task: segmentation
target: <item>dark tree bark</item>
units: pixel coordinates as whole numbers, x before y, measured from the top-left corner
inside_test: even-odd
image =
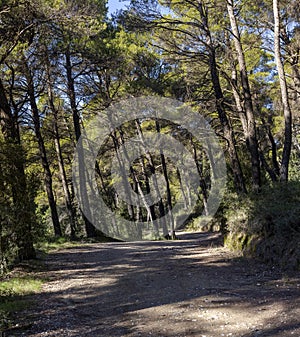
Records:
[[[80,117],[79,112],[77,108],[75,86],[75,82],[73,76],[73,69],[71,59],[71,54],[68,48],[65,53],[65,63],[67,82],[67,92],[71,108],[75,133],[76,141],[78,142],[81,136],[81,132]],[[87,206],[85,210],[81,210],[85,225],[86,234],[88,238],[95,238],[97,235],[95,228],[88,218],[87,213],[88,215],[90,211],[89,206]],[[79,155],[79,169],[80,173],[79,177],[80,181],[80,192],[82,195],[82,199],[87,202],[88,198],[87,196],[87,192],[85,188],[85,180],[84,159]]]
[[[140,197],[144,206],[147,211],[147,216],[150,220],[152,223],[156,218],[154,209],[154,205],[149,205],[146,199],[143,191],[141,185],[139,178],[132,166],[130,166],[130,171],[134,184],[135,191]],[[125,144],[124,134],[122,128],[120,127],[119,126],[118,130],[120,134],[120,140],[121,144]],[[140,140],[142,144],[143,145],[144,145],[140,125],[138,121],[135,122],[137,129],[138,127],[138,133],[140,136]],[[117,149],[118,145],[117,137],[115,132],[114,137],[114,143],[116,152],[118,157]],[[125,156],[128,165],[130,162],[129,157],[125,147],[124,146],[123,152]],[[142,172],[145,173],[145,168],[144,163],[142,157],[141,160]],[[139,207],[136,207],[136,215],[135,217],[138,222],[138,217]],[[157,226],[155,229],[155,235],[158,236],[159,232]],[[147,190],[148,194],[150,192],[149,185]],[[132,212],[134,212],[134,208],[133,207]],[[121,163],[122,166],[125,163]],[[120,160],[120,158],[117,159]]]
[[[54,140],[57,157],[61,180],[64,193],[64,195],[66,207],[70,221],[70,229],[71,239],[76,239],[76,212],[73,206],[73,204],[71,194],[69,189],[67,177],[63,158],[62,151],[60,143],[60,139],[58,127],[57,122],[57,116],[55,116],[54,127]]]
[[[38,144],[41,161],[43,167],[44,173],[44,181],[49,204],[54,231],[55,236],[62,236],[62,233],[59,219],[57,210],[55,196],[54,198],[52,179],[52,175],[47,155],[43,137],[41,133],[40,121],[39,110],[37,106],[35,94],[35,90],[34,86],[33,77],[29,68],[27,62],[24,57],[24,63],[23,63],[27,84],[27,90],[29,98],[32,114],[34,129],[36,136]]]
[[[240,163],[236,149],[236,142],[234,132],[228,117],[227,118],[226,110],[224,104],[224,98],[220,82],[216,59],[215,50],[210,32],[207,13],[205,9],[201,3],[198,8],[199,12],[200,13],[204,31],[206,35],[206,43],[209,55],[209,65],[212,82],[216,100],[216,106],[219,118],[222,128],[224,136],[227,142],[228,147],[228,151],[234,178],[234,182],[237,192],[241,193],[245,193],[247,192],[242,171]]]
[[[276,177],[276,180],[278,180],[280,173],[280,169],[278,161],[277,150],[277,146],[270,126],[272,123],[272,118],[271,113],[268,117],[268,122],[266,123],[264,119],[265,118],[262,118],[262,122],[265,126],[267,130],[267,135],[271,145],[272,161],[273,171]]]
[[[11,145],[15,151],[11,155],[9,159],[12,177],[11,182],[12,197],[16,215],[14,226],[14,231],[16,235],[16,242],[18,249],[18,256],[20,260],[32,259],[36,257],[35,249],[33,245],[32,228],[32,223],[34,219],[34,215],[31,210],[32,208],[24,167],[23,149],[20,141],[18,125],[17,121],[14,117],[6,95],[4,86],[0,78],[0,122],[5,142]]]
[[[54,100],[54,96],[52,88],[51,68],[50,63],[48,56],[48,52],[45,46],[45,58],[46,68],[47,86],[48,100],[49,106],[53,116],[53,134],[58,163],[60,175],[61,180],[64,193],[65,203],[69,218],[70,222],[70,229],[71,239],[76,239],[76,211],[73,205],[71,194],[69,189],[65,167],[62,152],[60,141],[60,137],[58,125],[58,112],[55,106]]]
[[[208,210],[207,202],[208,198],[208,190],[207,185],[203,176],[203,165],[201,164],[199,164],[198,154],[197,153],[197,149],[195,143],[194,144],[192,137],[191,139],[191,143],[193,150],[193,152],[194,160],[196,164],[197,170],[199,177],[199,184],[202,192],[204,211],[204,215],[208,215],[209,211]]]
[[[124,163],[123,159],[119,156],[118,151],[119,145],[124,144],[124,140],[121,128],[118,128],[112,132],[111,137],[113,141],[114,145],[114,149],[116,153],[116,156],[118,161],[119,167],[126,167],[126,163]],[[129,192],[129,202],[127,205],[128,213],[131,220],[137,219],[136,218],[135,209],[132,203],[132,201]],[[130,172],[132,176],[132,177],[135,181],[136,182],[132,168],[130,166]],[[124,153],[127,158],[127,163],[129,163],[128,156],[125,149],[124,148]],[[120,135],[119,140],[118,138],[117,131],[119,131]],[[131,189],[134,186],[130,186]]]

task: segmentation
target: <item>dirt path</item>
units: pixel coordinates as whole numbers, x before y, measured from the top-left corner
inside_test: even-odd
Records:
[[[43,336],[102,337],[119,337],[123,336],[138,337],[188,337],[192,336],[205,337],[229,336],[233,337],[276,336],[284,337],[291,336],[300,337],[300,275],[284,277],[277,271],[255,262],[237,258],[219,245],[220,237],[216,234],[199,234],[183,234],[180,240],[174,241],[92,244],[65,250],[50,254],[47,261],[49,268],[47,275],[50,279],[43,288],[43,293],[36,296],[38,306],[20,316],[20,327],[24,320],[33,324],[22,334],[13,331],[6,336],[20,336],[39,337]]]

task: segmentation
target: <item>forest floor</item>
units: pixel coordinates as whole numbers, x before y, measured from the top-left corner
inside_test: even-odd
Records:
[[[42,273],[47,279],[42,292],[33,296],[34,306],[20,313],[14,327],[3,333],[3,336],[17,336],[40,337],[44,336],[101,337],[182,337],[186,336],[209,337],[227,336],[236,337],[284,337],[291,336],[300,337],[300,275],[295,273],[289,275],[283,274],[272,266],[266,266],[256,261],[238,257],[222,247],[220,235],[215,233],[182,233],[179,240],[173,241],[89,244],[56,251],[49,254],[46,259],[47,270]]]

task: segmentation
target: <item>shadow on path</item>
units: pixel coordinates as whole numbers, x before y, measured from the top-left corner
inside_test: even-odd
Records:
[[[32,327],[23,336],[35,337],[40,336],[108,337],[137,336],[173,337],[196,336],[237,336],[241,337],[268,336],[300,336],[299,311],[300,279],[296,276],[283,278],[279,271],[261,264],[256,261],[236,258],[221,246],[221,238],[219,234],[206,233],[180,234],[180,240],[174,241],[92,244],[56,252],[49,255],[48,260],[50,282],[46,284],[44,292],[36,296],[38,307],[27,314],[33,322]]]

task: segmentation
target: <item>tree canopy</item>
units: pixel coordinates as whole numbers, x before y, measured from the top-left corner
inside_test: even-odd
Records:
[[[16,258],[21,260],[35,257],[35,244],[52,236],[66,236],[72,239],[87,237],[108,240],[105,232],[94,226],[78,203],[72,173],[72,166],[75,146],[92,118],[120,100],[144,96],[172,98],[205,117],[218,138],[225,156],[227,169],[227,197],[223,201],[211,226],[217,224],[224,232],[235,233],[232,209],[238,206],[236,200],[241,200],[241,213],[247,212],[256,220],[263,216],[262,227],[254,229],[246,220],[249,232],[242,226],[235,227],[245,234],[263,236],[284,232],[299,238],[299,206],[295,206],[300,176],[300,67],[300,7],[297,1],[257,0],[253,1],[147,0],[132,0],[129,6],[112,17],[108,16],[107,1],[101,0],[21,0],[2,0],[0,4],[0,225],[0,272],[5,270]],[[179,126],[164,119],[133,119],[113,130],[99,151],[95,165],[99,193],[113,212],[134,223],[158,220],[173,208],[182,193],[186,209],[193,195],[197,196],[197,204],[182,226],[194,223],[206,212],[213,174],[210,168],[209,158],[196,136]],[[184,190],[181,176],[174,162],[163,153],[147,152],[132,163],[129,172],[130,187],[141,199],[142,207],[123,201],[115,189],[111,172],[114,158],[121,147],[134,136],[143,144],[145,135],[150,132],[171,136],[182,143],[194,157],[199,178],[196,190]],[[291,207],[286,199],[286,212],[293,208],[293,216],[287,220],[288,225],[273,220],[278,214],[272,207],[270,195],[276,195],[280,200],[278,189],[288,194],[292,187]],[[172,236],[177,223],[184,214],[180,212],[168,223],[160,222],[153,239]],[[153,188],[160,199],[150,206],[145,198]],[[151,179],[158,173],[164,183]],[[262,200],[266,200],[266,211],[262,211]],[[249,201],[251,210],[246,207],[245,200]],[[287,243],[290,236],[284,233]],[[258,204],[254,205],[257,196]]]

